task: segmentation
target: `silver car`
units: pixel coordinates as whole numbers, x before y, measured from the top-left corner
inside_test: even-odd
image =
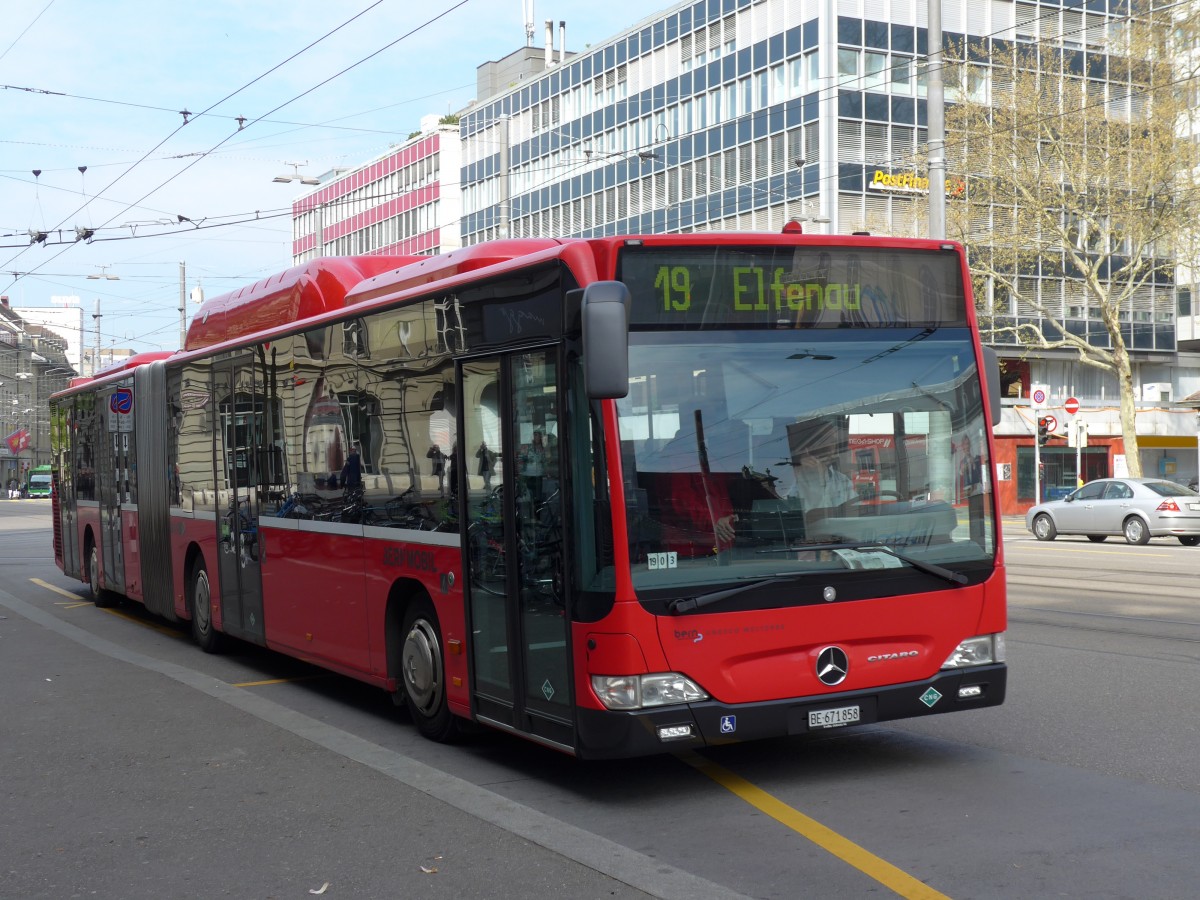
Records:
[[[1101,542],[1111,535],[1123,535],[1129,544],[1146,544],[1151,537],[1174,536],[1185,546],[1200,545],[1200,494],[1180,484],[1156,478],[1106,478],[1090,482],[1063,499],[1035,505],[1026,512],[1026,526],[1038,540],[1050,541],[1060,534],[1086,535],[1091,541]]]

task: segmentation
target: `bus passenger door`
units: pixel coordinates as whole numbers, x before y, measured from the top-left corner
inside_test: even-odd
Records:
[[[254,357],[245,356],[214,365],[214,396],[217,406],[215,473],[217,477],[218,566],[222,612],[222,627],[225,632],[260,644],[264,642],[262,584],[260,563],[261,551],[258,530],[260,507],[257,448],[264,426],[263,391],[255,385]]]
[[[105,588],[123,594],[127,589],[122,531],[122,504],[131,502],[129,481],[131,474],[132,411],[125,402],[131,395],[127,387],[119,386],[100,395],[102,428],[99,440],[101,460],[97,468],[97,499],[99,503],[102,561]]]
[[[76,484],[76,443],[81,439],[76,430],[75,399],[52,405],[54,453],[59,480],[55,488],[55,509],[59,554],[64,573],[78,577],[82,570],[77,523]]]
[[[565,607],[562,493],[560,489],[558,365],[555,350],[549,349],[461,363],[462,415],[460,451],[463,455],[465,520],[464,565],[472,635],[472,688],[475,712],[479,717],[570,749],[575,745],[568,621]]]

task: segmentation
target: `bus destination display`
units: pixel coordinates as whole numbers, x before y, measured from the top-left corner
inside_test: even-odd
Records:
[[[861,248],[752,248],[626,247],[622,252],[617,276],[628,285],[634,300],[630,325],[684,327],[892,327],[965,325],[962,281],[957,256],[949,252]]]

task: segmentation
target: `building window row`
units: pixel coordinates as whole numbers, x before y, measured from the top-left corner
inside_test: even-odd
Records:
[[[619,190],[611,196],[621,198],[593,213],[597,223],[614,221],[649,210],[656,192],[637,186],[648,181],[651,167],[664,186],[662,202],[669,203],[740,188],[763,193],[755,205],[781,201],[800,192],[802,173],[796,170],[795,163],[799,160],[816,161],[820,152],[819,130],[815,122],[680,162],[677,142],[664,147],[662,155],[603,174],[616,176],[617,184],[595,172],[596,184]],[[564,185],[561,180],[555,181],[553,190],[535,182],[529,191],[515,187],[524,183],[514,176],[512,215],[514,219],[539,212],[543,206],[561,205],[554,199],[561,193],[565,195],[562,202],[572,202],[581,193],[592,193],[579,177]],[[496,179],[467,189],[464,193],[469,208],[482,209],[498,201]],[[464,234],[471,240],[478,239],[478,233],[489,225],[488,215],[482,214],[465,219]],[[785,176],[794,183],[782,182],[768,189],[754,183],[773,177],[777,179]],[[470,206],[484,198],[491,201],[480,206]]]
[[[467,137],[501,116],[519,114],[549,96],[568,93],[573,89],[589,86],[592,93],[606,92],[609,72],[635,62],[648,63],[670,45],[689,40],[689,58],[695,67],[701,64],[697,59],[700,48],[708,62],[736,51],[737,13],[742,12],[741,25],[749,32],[753,20],[743,12],[746,8],[767,6],[766,0],[707,0],[701,1],[552,71],[534,83],[512,94],[500,98],[475,114],[464,117],[463,136]],[[816,21],[804,25],[808,47],[815,45]],[[686,55],[680,49],[678,58],[671,52],[671,68],[681,68]],[[762,9],[750,14],[759,17],[770,14],[768,10]],[[797,46],[800,39],[800,27],[792,29]],[[764,41],[759,53],[765,58],[767,49]],[[599,81],[605,87],[598,90],[594,81]],[[781,48],[783,38],[781,34],[776,36]]]
[[[371,183],[351,191],[333,200],[324,202],[326,227],[335,222],[347,220],[373,209],[391,200],[435,183],[440,179],[440,154],[432,153]],[[301,216],[313,219],[309,232],[315,230],[315,213],[310,211]]]

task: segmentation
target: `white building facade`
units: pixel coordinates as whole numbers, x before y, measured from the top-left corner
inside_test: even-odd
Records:
[[[63,339],[66,345],[65,354],[70,365],[78,374],[83,372],[82,364],[86,338],[84,314],[79,297],[51,297],[52,307],[29,307],[15,308],[14,311],[27,323],[43,326]]]

